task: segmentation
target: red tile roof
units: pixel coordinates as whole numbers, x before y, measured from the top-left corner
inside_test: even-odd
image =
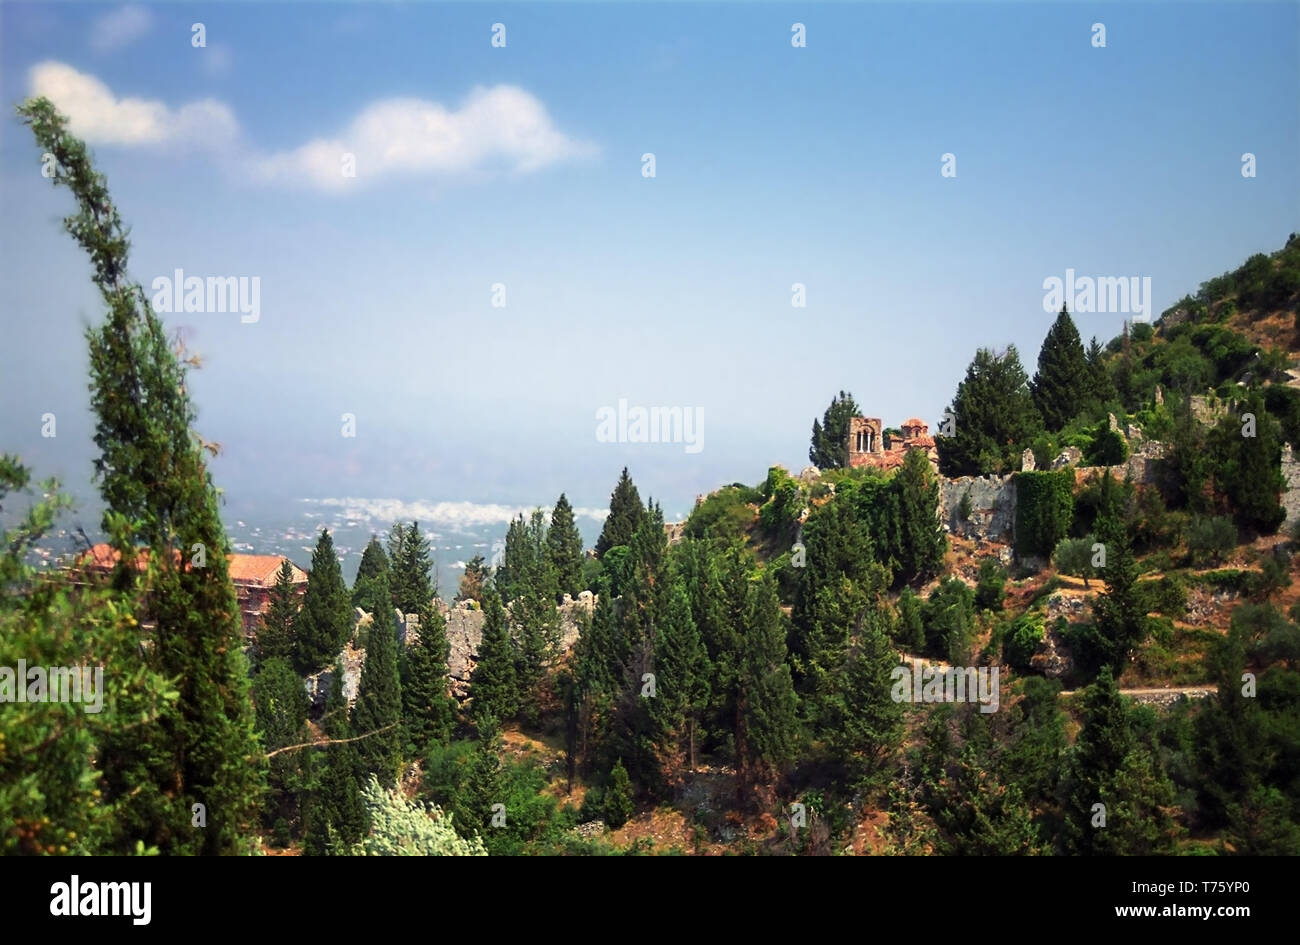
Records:
[[[270,555],[231,554],[227,556],[230,578],[235,582],[269,586],[275,583],[281,563],[285,560],[282,556]],[[118,552],[106,543],[98,543],[79,558],[78,563],[90,567],[105,570],[115,567],[119,559]],[[306,572],[294,564],[294,583],[304,582],[307,578]],[[142,569],[147,559],[148,551],[142,548],[137,555],[136,564],[137,569]]]

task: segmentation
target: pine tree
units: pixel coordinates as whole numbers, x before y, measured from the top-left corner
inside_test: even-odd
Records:
[[[820,469],[843,468],[848,466],[848,439],[851,419],[859,415],[859,408],[851,394],[840,391],[827,408],[821,421],[814,420],[809,455],[809,461]]]
[[[1068,853],[1075,855],[1168,855],[1180,831],[1173,817],[1174,790],[1151,751],[1137,739],[1115,680],[1107,666],[1085,693],[1083,724],[1069,761],[1065,840]]]
[[[598,557],[602,557],[610,548],[628,544],[636,530],[640,525],[646,513],[638,492],[625,466],[619,480],[611,496],[610,511],[594,549]]]
[[[402,664],[403,717],[408,737],[417,756],[423,757],[432,743],[443,741],[449,737],[454,719],[454,703],[448,692],[448,666],[449,646],[446,635],[444,618],[436,609],[429,608],[427,619],[421,617],[418,640],[413,643],[408,641]]]
[[[500,726],[497,719],[488,712],[477,717],[477,737],[464,782],[457,794],[455,809],[456,819],[467,836],[475,834],[487,835],[493,812],[492,805],[505,802],[503,786],[504,774],[500,757],[502,743]]]
[[[1031,385],[1034,403],[1046,429],[1053,432],[1060,430],[1087,405],[1090,388],[1089,367],[1079,334],[1064,305],[1044,340],[1038,359],[1038,370]]]
[[[786,659],[786,629],[774,580],[769,573],[752,584],[748,596],[748,611],[741,651],[736,661],[739,666],[736,731],[738,796],[744,790],[781,771],[795,754],[797,735],[797,701]]]
[[[314,552],[301,608],[294,624],[294,663],[299,672],[305,674],[314,673],[331,663],[345,644],[352,631],[352,608],[332,539],[327,529],[323,529]]]
[[[405,734],[415,754],[422,756],[433,742],[448,738],[454,719],[454,705],[447,691],[447,662],[450,650],[446,635],[445,621],[434,605],[435,590],[431,575],[431,551],[428,539],[420,533],[418,521],[413,521],[410,526],[395,524],[390,534],[387,576],[396,589],[391,596],[391,602],[408,620],[414,616],[418,622],[417,639],[408,641],[399,659]],[[378,543],[372,540],[372,544],[378,551]]]
[[[1017,785],[1002,784],[985,763],[986,754],[970,742],[964,746],[957,763],[955,776],[944,778],[939,787],[934,820],[944,829],[944,839],[938,848],[945,856],[1000,856],[1039,855],[1045,852],[1031,809]]]
[[[557,602],[566,593],[576,598],[582,587],[583,548],[581,536],[576,525],[573,510],[566,496],[562,492],[553,510],[549,529],[547,533],[547,557],[557,584]]]
[[[1021,451],[1041,428],[1042,424],[1028,386],[1028,381],[1014,344],[1000,355],[984,348],[977,352],[956,392],[950,411],[953,417],[954,434],[938,437],[939,467],[942,474],[951,477],[1007,472],[1018,469]]]
[[[894,577],[894,583],[923,581],[940,572],[947,547],[947,543],[938,513],[939,483],[924,452],[918,449],[907,451],[903,465],[892,482],[899,499],[899,524],[902,535],[897,571]]]
[[[1086,354],[1087,373],[1083,406],[1079,412],[1092,417],[1101,416],[1108,406],[1118,400],[1118,393],[1106,367],[1103,350],[1095,336],[1090,341]]]
[[[1285,519],[1286,512],[1278,498],[1288,486],[1280,468],[1281,446],[1281,430],[1279,422],[1265,410],[1262,398],[1253,394],[1239,405],[1239,413],[1222,419],[1210,437],[1216,484],[1230,502],[1238,525],[1253,534],[1264,535],[1273,534]]]
[[[346,849],[358,841],[368,828],[368,820],[361,798],[362,767],[356,746],[361,743],[350,741],[354,731],[349,723],[342,662],[336,662],[321,724],[329,743],[313,752],[312,773],[315,784],[304,805],[305,853],[319,855]]]
[[[509,621],[517,630],[516,666],[515,671],[520,703],[521,721],[530,727],[539,724],[538,691],[547,665],[557,652],[561,634],[559,613],[556,609],[556,579],[548,551],[548,530],[544,513],[536,508],[526,522],[522,515],[512,522],[507,534],[502,565],[494,577],[494,587],[509,603]]]
[[[104,530],[112,537],[121,562],[113,579],[117,591],[147,588],[148,614],[155,624],[152,648],[114,666],[115,674],[154,673],[177,681],[178,698],[119,737],[107,737],[99,760],[108,804],[120,804],[117,836],[106,845],[127,852],[139,841],[167,853],[231,853],[247,850],[264,788],[265,764],[254,730],[240,615],[226,560],[227,543],[202,442],[191,429],[196,415],[185,384],[186,374],[141,286],[127,276],[127,232],[107,190],[105,178],[95,171],[84,143],[66,132],[67,122],[46,98],[27,100],[17,111],[33,132],[39,150],[53,156],[58,171],[52,183],[70,188],[79,208],[63,225],[92,259],[94,280],[109,311],[103,324],[88,329],[92,403],[97,418],[95,470],[105,508]],[[205,804],[209,821],[201,832],[191,826],[192,804]],[[144,574],[136,573],[137,542],[149,550]]]
[[[390,569],[390,561],[383,547],[378,540],[373,534],[363,553],[354,584],[351,598],[353,606],[357,606],[358,602],[365,593],[365,584],[383,574],[387,574]]]
[[[264,747],[268,752],[307,741],[307,718],[309,703],[302,681],[285,657],[275,657],[264,661],[253,681],[251,689],[256,712],[257,726]],[[284,752],[270,759],[267,824],[273,824],[278,817],[291,822],[296,816],[296,797],[303,788],[304,773],[301,756],[296,752]]]
[[[1097,536],[1104,548],[1105,564],[1099,571],[1107,589],[1095,599],[1093,606],[1097,629],[1104,646],[1103,658],[1118,675],[1122,673],[1129,656],[1144,640],[1148,632],[1147,601],[1138,586],[1139,571],[1132,549],[1130,531],[1124,519],[1109,513],[1097,517]]]
[[[885,569],[876,560],[874,545],[854,515],[854,495],[838,495],[809,518],[804,531],[807,564],[802,573],[793,610],[792,661],[800,694],[806,698],[805,706],[817,728],[822,729],[845,684],[844,671],[852,633],[875,598],[884,591],[889,582]]]
[[[385,577],[381,575],[373,583],[370,597],[361,604],[373,614],[373,620],[351,721],[352,727],[358,736],[366,736],[356,743],[364,771],[375,775],[383,786],[392,786],[400,773],[402,738],[398,727],[401,721],[402,697],[399,676],[395,617]]]
[[[710,666],[707,652],[691,613],[690,601],[684,584],[679,577],[669,587],[657,625],[655,648],[656,694],[650,709],[659,729],[661,746],[674,763],[685,742],[685,759],[690,771],[695,771],[696,728],[702,712],[707,707],[710,693]]]
[[[276,583],[271,590],[269,608],[262,618],[262,627],[257,637],[259,660],[263,663],[272,659],[291,657],[294,649],[293,625],[299,609],[300,602],[297,586],[293,581],[294,569],[288,559],[284,559],[278,572]]]
[[[519,707],[519,695],[515,672],[516,660],[516,647],[511,635],[505,610],[496,592],[488,591],[484,598],[485,619],[475,667],[471,675],[470,692],[472,699],[472,714],[477,724],[489,716],[497,721],[513,718]]]
[[[393,538],[390,542],[390,593],[393,606],[405,614],[415,614],[423,617],[432,607],[432,601],[435,595],[431,574],[431,552],[429,542],[420,532],[418,521],[413,521],[409,527],[403,527],[399,524],[393,527]]]
[[[621,758],[619,759],[611,771],[608,784],[605,790],[603,801],[603,815],[606,825],[611,829],[618,829],[625,825],[635,811],[634,802],[630,778]]]
[[[853,770],[869,778],[878,776],[887,761],[898,749],[903,733],[903,706],[892,698],[892,672],[899,665],[898,656],[885,631],[886,614],[873,607],[864,616],[848,657],[843,695],[834,722],[823,730],[833,752]]]

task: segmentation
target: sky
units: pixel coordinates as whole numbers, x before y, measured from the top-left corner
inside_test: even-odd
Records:
[[[190,379],[202,435],[223,445],[212,469],[232,515],[253,516],[299,501],[503,528],[515,508],[550,505],[562,490],[595,529],[622,466],[673,521],[688,513],[696,496],[733,481],[761,482],[769,465],[805,466],[811,424],[840,389],[889,426],[916,415],[935,426],[977,348],[1016,345],[1030,373],[1053,313],[1044,309],[1045,279],[1078,276],[1150,278],[1153,317],[1206,279],[1283,245],[1300,216],[1300,7],[1295,3],[710,4],[374,3],[24,4],[0,1],[0,99],[8,106],[45,93],[90,145],[132,236],[131,270],[152,298],[158,277],[236,278],[259,289],[257,312],[163,312],[204,364]],[[42,176],[41,155],[11,109],[0,128],[0,446],[89,499],[92,450],[84,328],[103,317],[85,257],[59,227],[72,199]],[[679,407],[694,421],[693,442],[629,442],[599,425],[624,400],[628,408]],[[1109,340],[1132,314],[1077,313],[1080,334]]]

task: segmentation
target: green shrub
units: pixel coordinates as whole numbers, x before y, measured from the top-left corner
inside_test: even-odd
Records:
[[[792,533],[803,506],[803,501],[799,483],[780,467],[775,466],[770,468],[762,491],[765,501],[759,510],[759,520],[761,528],[769,537],[778,537]]]
[[[1238,536],[1236,526],[1230,518],[1217,516],[1197,516],[1191,520],[1187,528],[1187,541],[1189,560],[1193,565],[1220,564],[1224,558],[1236,545]]]
[[[1067,534],[1072,520],[1074,475],[1071,469],[1057,471],[1021,472],[1016,475],[1016,509],[1015,542],[1017,556],[1050,556],[1059,541]]]
[[[713,538],[730,541],[743,538],[754,522],[755,512],[753,506],[763,499],[758,490],[738,484],[733,484],[708,496],[692,511],[684,527],[684,535],[691,538]]]
[[[974,634],[974,592],[958,578],[949,577],[941,582],[934,590],[925,604],[924,617],[928,650],[931,654],[955,663],[964,663],[969,655],[970,647]]]
[[[611,771],[609,782],[603,796],[603,813],[605,822],[610,829],[619,829],[630,819],[634,809],[630,779],[621,758]]]
[[[1225,591],[1244,595],[1250,591],[1252,582],[1252,572],[1238,569],[1222,569],[1189,576],[1189,583],[1200,585],[1212,591]]]
[[[1260,572],[1254,575],[1249,593],[1254,597],[1261,599],[1267,599],[1277,592],[1290,586],[1292,580],[1290,574],[1290,555],[1279,547],[1274,553],[1263,557]]]
[[[1084,451],[1084,458],[1087,465],[1100,466],[1116,466],[1124,463],[1128,456],[1128,446],[1123,436],[1116,430],[1110,429],[1108,420],[1099,425],[1088,450]]]
[[[436,807],[427,808],[422,804],[407,799],[397,790],[384,789],[372,775],[361,795],[371,822],[370,830],[353,851],[353,855],[372,856],[487,856],[480,838],[464,839],[453,829],[452,816]]]
[[[979,609],[987,611],[1000,611],[1003,606],[1007,573],[1000,563],[988,557],[980,565],[978,582],[975,593],[975,604]]]
[[[1056,545],[1052,557],[1057,570],[1066,574],[1084,579],[1085,587],[1088,587],[1090,579],[1097,575],[1092,563],[1096,553],[1092,547],[1096,542],[1092,535],[1081,538],[1064,538]]]
[[[1158,612],[1168,617],[1177,619],[1185,615],[1187,604],[1187,590],[1185,584],[1176,576],[1168,575],[1157,581],[1147,581],[1137,585],[1143,596],[1147,612]]]
[[[1030,660],[1046,637],[1044,613],[1037,611],[1030,611],[1023,614],[1012,623],[1004,638],[1003,651],[1005,661],[1019,672],[1026,672],[1030,666]]]
[[[896,609],[896,619],[892,622],[892,626],[895,642],[904,649],[914,653],[924,652],[926,647],[925,623],[923,615],[924,605],[909,587],[905,587],[899,596]]]

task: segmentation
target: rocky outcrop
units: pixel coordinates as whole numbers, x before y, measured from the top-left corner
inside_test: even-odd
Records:
[[[1300,519],[1300,464],[1295,457],[1291,444],[1284,444],[1281,459],[1281,469],[1287,485],[1282,501],[1286,514],[1283,525],[1288,526]]]
[[[343,665],[343,676],[342,681],[345,697],[350,708],[355,701],[363,663],[365,658],[365,651],[357,647],[350,641],[338,656]],[[304,678],[304,685],[314,713],[322,711],[332,689],[336,683],[334,666]],[[368,621],[371,615],[365,614]]]
[[[1015,488],[1013,475],[980,477],[940,478],[939,514],[946,530],[958,536],[982,540],[1009,541],[1013,531],[1015,518]],[[963,499],[969,495],[969,516],[961,516]]]
[[[474,601],[463,601],[450,605],[438,600],[435,604],[444,617],[450,650],[448,665],[453,693],[460,699],[468,696],[468,685],[477,657],[478,647],[481,641],[485,615]],[[590,591],[582,591],[576,600],[566,594],[559,607],[561,636],[560,651],[564,654],[575,645],[579,636],[578,620],[583,612],[590,614],[598,600]]]

